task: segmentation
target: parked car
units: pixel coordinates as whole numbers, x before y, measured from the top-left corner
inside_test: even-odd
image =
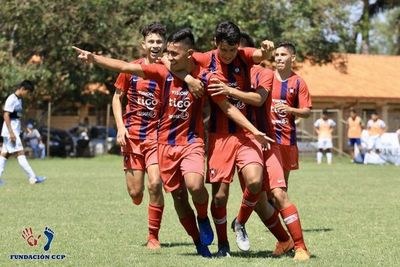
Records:
[[[119,151],[116,144],[116,129],[109,127],[108,129],[104,126],[92,126],[88,128],[86,132],[84,127],[77,126],[67,130],[73,137],[76,156],[82,156],[87,157],[94,156],[106,153],[110,153],[115,151]]]
[[[49,143],[50,156],[65,157],[74,155],[74,142],[72,136],[66,131],[61,129],[51,128],[50,129],[50,143]],[[48,131],[47,127],[42,127],[38,129],[42,137],[42,141],[43,141],[47,149],[47,137]]]

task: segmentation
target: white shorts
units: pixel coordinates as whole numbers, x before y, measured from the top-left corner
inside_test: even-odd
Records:
[[[332,140],[331,138],[321,138],[319,139],[318,140],[318,149],[331,149],[333,147]]]
[[[10,154],[20,151],[24,150],[24,149],[20,138],[18,134],[16,137],[16,141],[15,142],[11,142],[11,139],[8,137],[3,137],[3,145],[1,151],[1,153],[6,153],[6,152]]]

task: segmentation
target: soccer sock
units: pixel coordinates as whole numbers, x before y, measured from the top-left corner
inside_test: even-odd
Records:
[[[327,163],[330,164],[332,163],[332,157],[333,157],[331,152],[329,152],[326,154],[327,158]]]
[[[180,221],[186,231],[188,235],[192,237],[194,243],[196,244],[201,241],[200,240],[199,230],[198,230],[195,216],[193,210],[192,210],[190,214],[183,218],[180,218]]]
[[[317,152],[317,162],[319,165],[322,161],[323,153],[321,152]]]
[[[153,239],[153,238],[158,240],[158,236],[160,228],[162,217],[164,206],[154,206],[156,205],[149,204],[148,209],[148,225],[149,235],[148,239]]]
[[[205,219],[207,217],[208,205],[208,198],[207,196],[207,200],[203,203],[202,204],[194,202],[193,203],[197,212],[197,215],[199,219]]]
[[[243,194],[242,198],[242,202],[237,218],[237,222],[242,225],[245,224],[253,211],[257,202],[259,198],[260,192],[256,194],[251,193],[249,189],[247,188],[246,188]]]
[[[306,246],[304,242],[301,225],[299,215],[296,206],[293,204],[291,205],[285,209],[280,210],[280,213],[294,242],[295,249],[296,248],[302,248],[306,250],[307,250]]]
[[[285,230],[279,218],[279,212],[276,210],[275,210],[272,216],[269,218],[263,221],[264,224],[276,238],[279,242],[284,242],[288,241],[290,237],[289,236],[287,232]]]
[[[2,156],[0,156],[0,178],[4,170],[6,164],[7,158],[6,158]]]
[[[34,172],[28,162],[25,155],[21,155],[17,157],[17,159],[19,164],[26,173],[27,174],[29,179],[31,178],[35,178],[36,176]]]
[[[214,202],[211,202],[211,212],[215,226],[218,238],[218,244],[228,243],[227,230],[227,211],[226,206],[222,207],[217,207]]]

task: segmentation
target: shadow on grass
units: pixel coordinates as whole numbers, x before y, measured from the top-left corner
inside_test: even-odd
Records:
[[[187,242],[183,243],[184,242],[179,242],[177,243],[161,243],[161,247],[164,248],[180,247],[183,246],[193,246],[194,248],[194,244],[192,243]],[[145,243],[143,244],[142,245],[142,246],[146,247],[146,243]]]
[[[334,230],[331,228],[316,228],[314,229],[303,229],[303,232],[329,232]]]

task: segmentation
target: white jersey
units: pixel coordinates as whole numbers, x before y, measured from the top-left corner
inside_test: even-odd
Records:
[[[20,119],[22,115],[22,99],[18,98],[15,94],[11,94],[6,100],[4,107],[4,111],[10,113],[11,123],[11,127],[13,131],[16,136],[20,135],[21,131],[21,121]],[[1,136],[4,137],[9,137],[10,135],[7,127],[5,122],[4,122],[2,127]]]

